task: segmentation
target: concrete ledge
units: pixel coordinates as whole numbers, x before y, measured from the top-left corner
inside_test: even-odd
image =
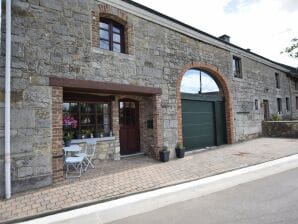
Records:
[[[291,169],[298,167],[298,154],[295,155],[276,160],[253,166],[202,179],[182,184],[164,188],[111,201],[86,207],[41,218],[24,222],[22,223],[31,224],[35,224],[39,223],[48,224],[53,223],[58,224],[73,223],[71,224],[82,223],[106,223],[157,209],[172,204],[203,196],[245,183],[259,179]]]

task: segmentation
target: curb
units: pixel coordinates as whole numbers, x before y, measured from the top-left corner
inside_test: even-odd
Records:
[[[283,172],[298,167],[298,154],[275,160],[252,166],[236,170],[213,176],[194,181],[163,188],[122,198],[77,209],[28,221],[21,223],[30,224],[35,224],[39,223],[48,224],[62,224],[70,223],[74,224],[85,223],[99,223],[99,224],[111,222],[131,216],[144,213],[176,203],[188,200],[210,194],[248,182],[260,179],[265,177]]]

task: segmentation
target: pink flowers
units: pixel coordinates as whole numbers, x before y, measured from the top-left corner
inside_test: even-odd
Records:
[[[76,119],[72,116],[68,114],[67,114],[63,116],[63,125],[68,126],[70,126],[75,129],[76,127],[77,129],[77,123],[78,123]]]

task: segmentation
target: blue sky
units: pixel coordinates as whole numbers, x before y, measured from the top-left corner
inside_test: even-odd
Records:
[[[169,1],[153,0],[135,0],[135,1],[188,24],[217,37],[227,33],[231,38],[231,43],[235,44],[245,49],[250,48],[253,52],[278,62],[290,65],[294,67],[298,67],[298,60],[290,57],[284,54],[279,53],[290,44],[291,39],[298,36],[298,0],[207,0],[195,0],[173,1],[169,5]]]

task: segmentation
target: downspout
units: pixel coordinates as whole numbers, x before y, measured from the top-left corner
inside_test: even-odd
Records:
[[[10,200],[11,196],[11,169],[10,148],[10,106],[11,108],[10,101],[11,97],[10,93],[11,77],[11,0],[6,0],[6,52],[5,73],[5,198]]]

